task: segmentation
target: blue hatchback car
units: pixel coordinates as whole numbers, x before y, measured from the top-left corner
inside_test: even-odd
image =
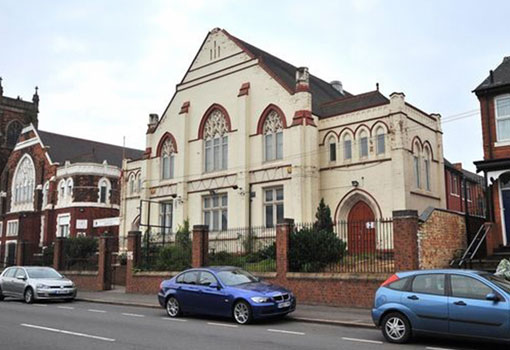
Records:
[[[190,313],[232,317],[238,324],[246,324],[256,319],[278,316],[284,316],[295,310],[296,300],[292,293],[287,289],[261,281],[256,277],[246,271],[236,267],[209,267],[186,270],[169,280],[161,282],[158,298],[160,305],[165,308],[169,317],[177,317],[184,313]]]
[[[423,270],[397,273],[384,282],[376,293],[372,315],[374,323],[381,328],[384,336],[391,343],[405,343],[415,334],[423,333],[452,336],[467,337],[510,342],[510,282],[500,277],[484,272],[461,270]]]

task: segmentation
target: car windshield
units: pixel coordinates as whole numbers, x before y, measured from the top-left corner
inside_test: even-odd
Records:
[[[222,283],[228,286],[235,286],[248,283],[257,282],[260,280],[248,272],[240,269],[235,270],[231,270],[221,271],[217,273],[218,278],[220,279]]]
[[[56,270],[48,268],[30,268],[26,270],[30,278],[35,279],[51,279],[62,278],[62,274],[61,276]]]
[[[489,274],[485,274],[481,276],[495,284],[506,292],[510,294],[510,281],[506,280],[506,279],[495,275]]]

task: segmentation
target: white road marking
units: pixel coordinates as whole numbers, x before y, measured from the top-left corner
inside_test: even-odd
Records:
[[[170,321],[182,322],[186,322],[188,321],[184,319],[172,318],[166,317],[162,317],[162,319]]]
[[[383,344],[383,342],[382,341],[378,341],[363,339],[354,338],[342,337],[343,340],[355,342],[369,343],[374,344]]]
[[[426,347],[427,350],[454,350],[452,349],[445,348],[435,347]]]
[[[134,317],[138,317],[142,318],[146,316],[144,315],[129,313],[122,313],[122,315],[127,316]]]
[[[271,332],[287,334],[298,335],[304,335],[306,334],[302,332],[290,331],[285,330],[271,329],[267,329],[267,331]]]
[[[86,311],[97,313],[105,313],[107,312],[103,310],[89,309]]]
[[[234,325],[230,324],[221,323],[207,322],[208,325],[219,326],[233,328],[238,328],[238,325]]]
[[[77,336],[82,337],[111,342],[115,342],[115,339],[97,336],[86,334],[57,329],[46,327],[28,324],[21,324],[19,326],[31,328],[48,331],[58,333]]]
[[[33,304],[33,306],[42,307],[47,307],[47,304]]]
[[[64,306],[59,306],[56,308],[63,309],[74,310],[74,307]]]

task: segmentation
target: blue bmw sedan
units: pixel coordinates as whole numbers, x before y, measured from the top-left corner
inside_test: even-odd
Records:
[[[284,316],[296,309],[296,299],[290,291],[281,287],[260,281],[257,277],[237,267],[208,267],[187,270],[179,274],[170,280],[166,280],[161,283],[158,298],[160,305],[165,308],[169,317],[177,317],[185,313],[205,314],[218,316],[233,317],[238,324],[246,324],[256,319],[278,316]]]
[[[376,293],[372,315],[374,323],[381,328],[384,336],[391,343],[406,343],[414,334],[432,334],[465,337],[509,342],[510,338],[510,282],[500,277],[484,272],[461,270],[425,270],[396,273],[383,283]]]

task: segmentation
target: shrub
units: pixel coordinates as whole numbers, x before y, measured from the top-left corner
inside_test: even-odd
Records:
[[[291,271],[308,272],[318,272],[322,270],[330,264],[340,261],[345,253],[346,245],[344,241],[338,238],[334,231],[324,230],[316,231],[315,229],[303,228],[303,229],[292,232],[290,237],[289,263]]]
[[[96,254],[98,250],[98,243],[96,238],[90,237],[75,237],[73,238],[69,238],[64,241],[63,248],[64,265],[66,269],[71,269],[84,270],[97,268],[97,263]]]
[[[150,246],[150,251],[143,252],[154,258],[154,263],[149,263],[150,266],[144,266],[148,269],[163,270],[177,271],[189,268],[191,265],[192,244],[190,236],[189,225],[188,219],[186,220],[183,225],[179,225],[175,238],[175,244],[162,246],[154,245]]]

